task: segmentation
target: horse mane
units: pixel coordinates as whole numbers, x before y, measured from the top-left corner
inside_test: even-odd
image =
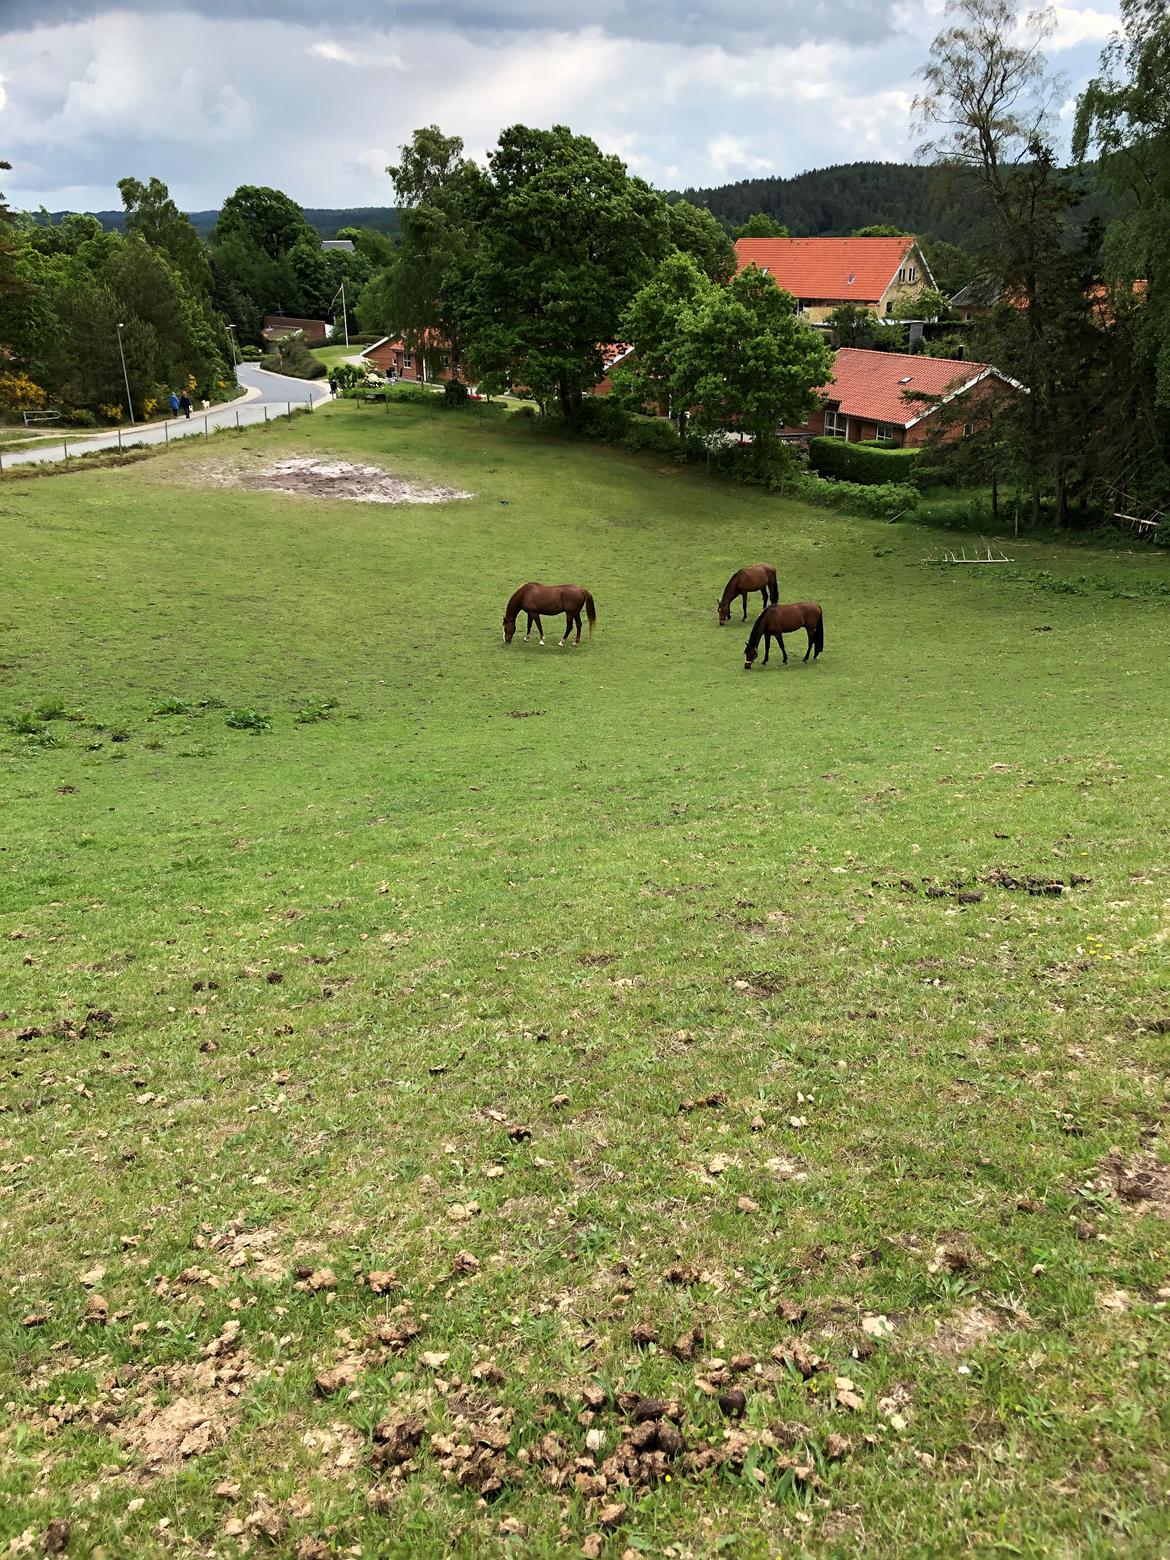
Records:
[[[518,613],[522,608],[523,598],[530,582],[526,582],[514,591],[507,604],[505,612],[505,620],[515,620]]]
[[[739,568],[729,579],[723,591],[720,606],[729,606],[733,594],[732,587],[739,576],[743,571]]]
[[[759,615],[753,625],[745,649],[756,649],[763,632],[764,619],[771,607],[766,607]]]

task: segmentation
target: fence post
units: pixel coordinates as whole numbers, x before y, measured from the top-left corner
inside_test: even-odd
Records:
[[[69,457],[68,447],[67,442],[67,438],[63,437],[63,441],[64,457],[67,460]]]
[[[169,446],[169,424],[164,417],[164,444]]]
[[[235,420],[237,431],[240,426],[240,416],[238,407],[235,411]]]
[[[205,414],[204,420],[205,422],[205,437],[207,437],[209,432],[208,425],[208,414]]]
[[[117,429],[118,447],[120,452],[122,449],[122,435],[120,425]]]
[[[268,407],[267,403],[264,403],[264,420],[266,424],[269,420],[268,415]]]
[[[286,402],[287,408],[287,414],[291,422],[292,412],[291,400]]]

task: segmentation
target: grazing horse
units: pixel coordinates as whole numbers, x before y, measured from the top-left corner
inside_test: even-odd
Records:
[[[718,606],[718,621],[720,625],[729,621],[732,601],[738,596],[742,598],[743,612],[743,621],[746,621],[749,592],[760,590],[763,598],[762,604],[765,608],[770,604],[776,604],[778,600],[777,572],[774,565],[762,563],[739,569],[727,583]]]
[[[764,666],[768,664],[771,641],[774,636],[778,641],[786,665],[788,659],[783,640],[784,633],[804,628],[807,634],[808,646],[803,659],[806,663],[811,652],[817,660],[824,647],[823,613],[821,607],[814,603],[796,603],[792,604],[774,604],[763,611],[754,624],[745,647],[745,670],[750,670],[757,656],[759,639],[763,636],[765,640]]]
[[[566,627],[560,645],[564,646],[575,624],[576,632],[575,644],[579,644],[581,637],[581,610],[585,608],[591,637],[596,619],[594,600],[589,591],[575,584],[547,585],[536,582],[527,582],[516,590],[508,601],[503,620],[503,640],[506,645],[513,640],[518,612],[525,611],[527,619],[526,643],[535,622],[541,647],[544,643],[541,614],[566,614]]]

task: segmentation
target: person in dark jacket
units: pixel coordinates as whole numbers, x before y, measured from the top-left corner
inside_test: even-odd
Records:
[[[179,406],[184,416],[188,419],[191,417],[192,405],[188,392],[184,391],[179,398]]]

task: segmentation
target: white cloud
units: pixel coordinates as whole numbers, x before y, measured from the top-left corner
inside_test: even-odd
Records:
[[[405,70],[402,58],[396,53],[359,53],[345,46],[329,40],[322,40],[311,45],[309,52],[324,60],[356,68]]]
[[[4,154],[15,164],[4,185],[15,204],[104,208],[119,204],[114,181],[127,174],[161,176],[187,210],[214,207],[240,182],[275,184],[308,206],[389,205],[394,195],[384,169],[416,126],[434,123],[463,138],[469,155],[481,158],[508,124],[570,124],[661,187],[677,188],[858,160],[907,158],[913,144],[909,121],[916,71],[939,24],[939,0],[898,0],[888,13],[893,31],[881,42],[794,37],[736,53],[732,25],[717,42],[621,35],[616,19],[634,0],[601,0],[586,26],[555,31],[458,29],[431,5],[424,26],[420,1],[396,0],[394,28],[259,19],[247,0],[220,5],[217,24],[180,8],[166,19],[166,48],[159,47],[160,21],[133,6],[85,20],[8,32],[11,0],[0,0]],[[1083,7],[1066,0],[1056,16],[1062,63],[1075,86],[1093,70],[1112,0]],[[706,15],[744,18],[749,0],[702,0]],[[459,0],[484,10],[513,0]],[[220,0],[176,0],[209,12]],[[655,0],[663,15],[674,0]]]
[[[768,159],[753,153],[741,137],[728,134],[722,134],[710,139],[705,149],[707,162],[719,175],[747,172],[762,172],[769,168]]]
[[[1051,8],[1054,22],[1054,30],[1047,44],[1050,51],[1061,52],[1088,44],[1103,46],[1118,29],[1119,19],[1117,11],[1101,11],[1087,7],[1081,8],[1065,5],[1056,5]]]

